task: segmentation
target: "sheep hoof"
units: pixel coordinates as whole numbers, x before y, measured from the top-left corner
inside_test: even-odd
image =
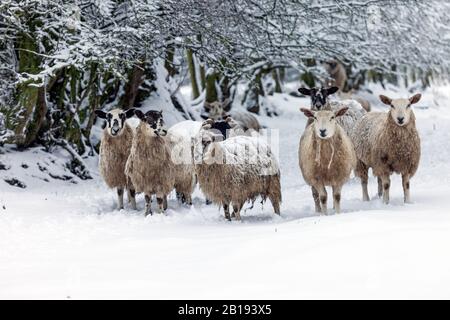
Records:
[[[236,218],[236,214],[234,212],[231,214],[231,218]]]

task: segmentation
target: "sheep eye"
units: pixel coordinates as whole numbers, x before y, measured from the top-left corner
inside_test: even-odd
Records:
[[[390,103],[390,107],[394,109],[396,108],[391,104]]]
[[[409,105],[405,108],[410,108],[411,106],[411,104],[407,104]]]

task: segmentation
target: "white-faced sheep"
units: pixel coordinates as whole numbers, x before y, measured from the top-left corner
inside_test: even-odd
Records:
[[[344,115],[348,108],[343,108],[337,111],[313,111],[302,107],[301,111],[314,122],[306,128],[301,138],[299,148],[299,165],[303,176],[307,184],[311,186],[316,212],[327,213],[327,197],[326,186],[331,186],[333,189],[334,208],[338,214],[340,211],[341,189],[345,182],[349,179],[351,172],[356,167],[356,155],[351,141],[345,132],[337,122],[336,119]]]
[[[119,109],[115,109],[108,112],[97,110],[95,112],[98,117],[106,120],[106,125],[101,140],[100,149],[99,170],[102,176],[109,188],[117,188],[118,200],[118,205],[119,209],[124,209],[123,198],[124,189],[126,189],[128,194],[128,198],[131,203],[133,209],[136,209],[135,192],[133,186],[128,180],[125,174],[125,168],[126,162],[130,154],[131,146],[133,138],[133,129],[127,124],[126,120],[134,115],[134,109],[123,111]]]
[[[216,101],[208,105],[208,116],[210,119],[217,120],[225,119],[228,117],[232,117],[233,119],[240,127],[245,132],[248,130],[259,132],[261,128],[260,124],[256,117],[251,113],[246,111],[242,111],[232,110],[228,113],[224,111],[222,103]]]
[[[222,121],[219,126],[213,119],[209,119],[203,124],[196,147],[196,155],[200,155],[196,160],[196,171],[200,187],[205,195],[216,204],[223,206],[226,219],[231,220],[231,217],[236,217],[237,221],[241,219],[240,212],[245,202],[254,201],[259,195],[265,200],[269,198],[276,214],[280,214],[281,193],[280,184],[280,173],[277,161],[269,147],[260,137],[238,136],[230,137],[224,140],[224,130],[227,124]],[[234,215],[230,216],[230,208],[232,204]]]
[[[345,107],[349,110],[342,116],[336,119],[338,123],[345,131],[349,135],[350,135],[357,120],[366,114],[366,112],[359,103],[354,100],[332,101],[329,100],[328,96],[338,91],[338,87],[331,87],[329,88],[313,88],[309,89],[305,88],[299,88],[298,91],[303,94],[310,96],[311,102],[311,110],[314,111],[327,110],[335,112]],[[308,118],[307,126],[313,122],[313,118]]]
[[[333,80],[327,83],[328,85],[333,86],[337,86],[339,89],[338,95],[341,100],[345,100],[352,99],[357,101],[366,111],[370,111],[371,107],[370,102],[365,99],[354,94],[353,90],[346,92],[344,91],[347,80],[347,73],[344,66],[340,62],[336,60],[332,59],[332,60],[327,61],[323,64],[326,70],[330,76]]]
[[[140,119],[140,123],[136,129],[135,135],[132,143],[130,155],[126,164],[125,172],[130,179],[137,192],[141,192],[145,193],[146,207],[145,215],[151,214],[151,197],[154,193],[157,199],[158,209],[160,213],[167,209],[167,195],[173,190],[175,182],[175,169],[171,161],[171,153],[169,145],[165,138],[167,131],[164,126],[162,112],[152,110],[145,113],[139,110],[135,110],[135,115]]]
[[[373,174],[381,180],[382,186],[379,183],[379,197],[382,193],[384,203],[389,203],[390,176],[394,172],[402,175],[402,181],[404,193],[404,202],[410,202],[410,179],[415,173],[419,164],[421,151],[420,146],[420,140],[415,123],[415,116],[410,105],[417,103],[421,97],[419,93],[407,99],[391,99],[381,94],[380,98],[383,103],[390,106],[389,113],[375,112],[371,112],[366,115],[357,121],[352,136],[358,161],[357,167],[355,171],[356,175],[361,178],[363,197],[363,201],[368,201],[369,197],[367,188],[368,178],[368,169],[372,168]]]

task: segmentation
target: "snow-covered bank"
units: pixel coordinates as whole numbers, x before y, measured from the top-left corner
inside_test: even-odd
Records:
[[[94,179],[73,184],[68,181],[31,183],[24,189],[13,187],[0,180],[0,298],[180,298],[230,298],[450,298],[450,206],[448,202],[450,191],[450,102],[447,91],[435,88],[428,91],[415,111],[422,140],[422,160],[417,174],[411,181],[412,204],[402,204],[403,194],[399,177],[394,177],[391,190],[391,205],[385,206],[376,197],[376,180],[370,179],[369,191],[374,200],[368,203],[362,203],[360,182],[353,178],[343,189],[341,204],[344,214],[316,217],[310,189],[304,182],[299,171],[297,154],[299,137],[305,126],[305,117],[297,110],[301,106],[308,106],[308,100],[279,94],[269,98],[283,114],[277,118],[261,118],[261,122],[268,127],[279,129],[281,177],[283,196],[281,217],[274,216],[270,204],[258,205],[242,213],[243,223],[226,222],[216,206],[206,206],[200,192],[196,190],[193,208],[179,206],[172,196],[167,215],[143,216],[144,201],[142,195],[138,196],[139,212],[115,210],[115,193],[107,189],[94,171]]]

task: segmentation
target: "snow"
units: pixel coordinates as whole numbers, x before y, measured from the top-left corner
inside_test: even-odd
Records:
[[[0,154],[0,161],[10,169],[0,171],[0,298],[44,298],[71,299],[120,298],[198,299],[369,298],[450,298],[450,218],[448,198],[450,191],[450,149],[446,147],[450,138],[449,86],[434,86],[427,90],[415,110],[418,128],[422,139],[422,158],[418,172],[411,182],[412,204],[403,204],[401,183],[398,176],[392,177],[391,204],[386,206],[376,196],[376,181],[371,177],[369,189],[373,201],[362,203],[360,182],[353,178],[343,187],[341,215],[316,216],[309,186],[303,182],[298,165],[298,144],[306,119],[297,109],[309,105],[309,100],[277,93],[267,99],[283,113],[280,117],[260,118],[263,124],[279,130],[281,179],[283,198],[281,217],[275,216],[269,202],[242,213],[243,222],[226,222],[216,206],[206,206],[200,190],[195,191],[193,208],[177,204],[174,194],[170,197],[168,214],[144,217],[144,195],[137,195],[139,211],[117,210],[115,192],[108,190],[97,174],[95,161],[89,162],[94,179],[83,181],[74,177],[76,183],[60,180],[43,181],[49,174],[36,166],[36,162],[46,162],[49,171],[70,175],[63,167],[64,153],[52,155],[38,149]],[[393,97],[409,95],[404,88],[383,88],[372,85],[373,97],[382,92]],[[28,186],[25,190],[2,182],[5,176],[17,176]],[[373,98],[371,102],[375,110],[387,110]],[[30,166],[26,169],[22,168],[23,161]]]

